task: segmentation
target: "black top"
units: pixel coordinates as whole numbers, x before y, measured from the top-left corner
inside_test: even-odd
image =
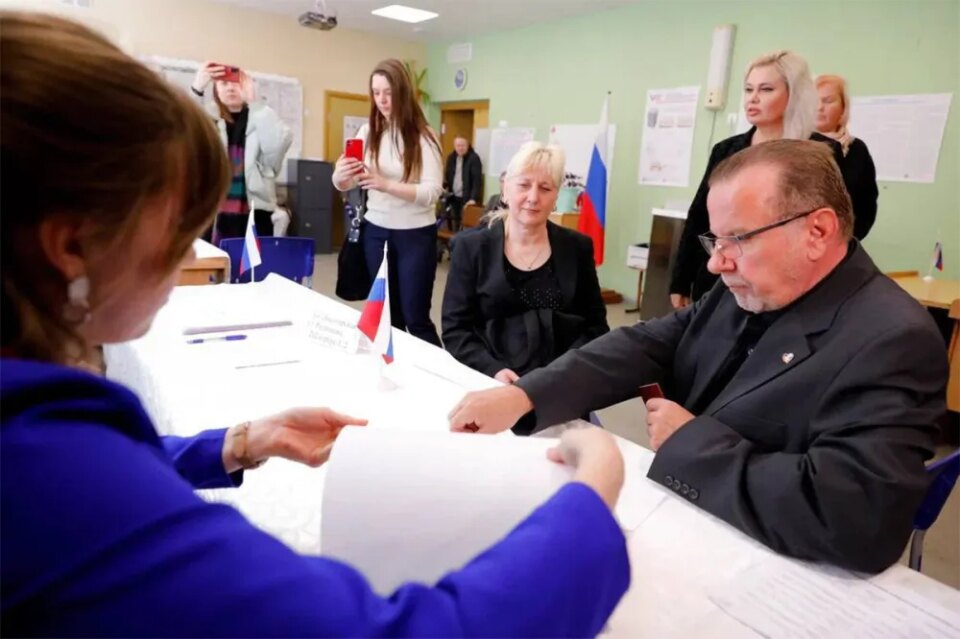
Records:
[[[850,145],[841,166],[844,174],[844,179],[851,197],[854,213],[854,237],[860,240],[866,237],[875,222],[877,211],[878,190],[875,166],[866,144],[860,138],[855,138]]]
[[[756,128],[752,127],[749,131],[723,140],[713,147],[703,178],[690,208],[680,241],[670,283],[670,292],[689,296],[695,301],[708,291],[718,278],[706,270],[708,256],[700,244],[698,236],[709,231],[709,221],[706,203],[709,190],[708,181],[713,169],[725,159],[750,146]],[[840,168],[853,205],[855,220],[854,236],[861,240],[875,220],[877,193],[875,172],[864,169],[859,153],[852,159],[843,157],[841,144],[814,131],[810,139],[830,145],[834,153],[834,158]]]
[[[452,258],[442,305],[442,337],[445,348],[460,362],[491,377],[506,367],[521,375],[554,360],[568,350],[579,347],[609,330],[594,263],[592,242],[587,236],[551,223],[546,224],[552,257],[545,266],[530,272],[523,272],[508,266],[504,253],[504,227],[500,221],[492,226],[460,234]]]
[[[249,108],[245,104],[242,109],[236,113],[232,113],[233,122],[225,121],[227,136],[227,142],[228,146],[233,145],[243,148],[245,145],[246,132],[249,114]]]
[[[553,268],[552,257],[539,267],[528,272],[517,268],[504,255],[503,262],[506,278],[521,304],[532,310],[543,309],[562,310],[563,304],[562,293]]]

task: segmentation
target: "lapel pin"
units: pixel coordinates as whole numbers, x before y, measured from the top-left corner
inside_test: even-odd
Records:
[[[789,352],[782,354],[781,358],[784,364],[789,364],[794,358],[794,354],[790,352]]]

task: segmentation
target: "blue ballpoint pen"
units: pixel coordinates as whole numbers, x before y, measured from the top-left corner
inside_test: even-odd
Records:
[[[229,335],[216,337],[202,338],[187,340],[186,344],[200,344],[208,342],[223,341],[238,341],[247,339],[247,335],[240,334],[236,335]]]

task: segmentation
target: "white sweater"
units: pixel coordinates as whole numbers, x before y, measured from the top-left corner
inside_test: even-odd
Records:
[[[368,191],[368,201],[366,219],[377,226],[398,230],[419,228],[436,224],[435,206],[442,192],[442,161],[440,153],[426,137],[420,137],[422,164],[419,181],[416,185],[416,201],[409,202],[386,193],[372,189]],[[390,132],[383,132],[379,154],[379,172],[385,178],[398,182],[402,181],[403,171],[403,139],[398,139],[399,149],[394,146]],[[359,129],[356,138],[364,140],[365,162],[369,167],[374,165],[367,141],[369,128],[366,124]]]

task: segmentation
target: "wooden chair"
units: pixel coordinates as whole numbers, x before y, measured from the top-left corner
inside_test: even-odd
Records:
[[[485,210],[482,206],[474,204],[463,207],[461,222],[461,231],[470,228],[475,228],[480,225],[480,220],[483,216]],[[438,262],[442,262],[443,251],[446,250],[449,254],[450,240],[458,233],[442,227],[438,231]]]

